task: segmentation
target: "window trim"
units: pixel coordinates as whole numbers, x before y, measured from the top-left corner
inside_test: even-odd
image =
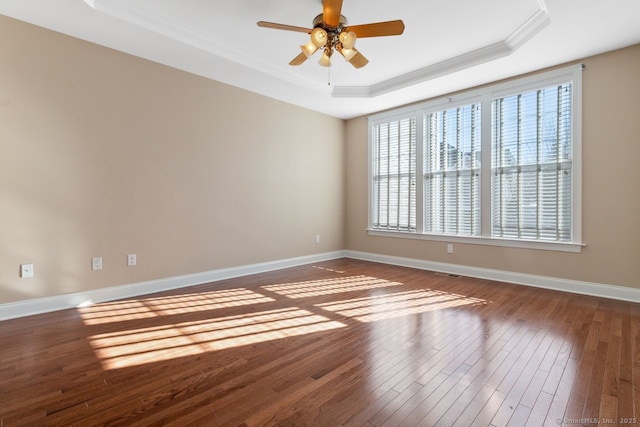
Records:
[[[448,242],[579,253],[584,245],[582,241],[582,78],[583,64],[576,64],[503,82],[488,85],[482,88],[464,91],[454,95],[441,97],[428,101],[368,116],[368,222],[367,229],[368,235],[377,236]],[[416,133],[419,140],[417,146],[417,158],[422,160],[424,147],[423,134],[423,118],[426,114],[476,102],[481,104],[482,123],[481,178],[481,236],[460,236],[440,234],[429,234],[424,232],[423,185],[418,184],[416,206],[416,232],[378,230],[373,228],[371,215],[373,206],[372,187],[372,164],[373,160],[372,139],[373,126],[387,121],[412,116],[416,116]],[[491,103],[495,99],[542,88],[567,81],[572,81],[572,221],[572,242],[561,242],[491,237]],[[416,173],[417,183],[421,182],[424,175],[422,161],[417,161]]]

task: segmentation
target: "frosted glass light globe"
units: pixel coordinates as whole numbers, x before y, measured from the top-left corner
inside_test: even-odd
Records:
[[[314,45],[319,48],[324,46],[327,42],[328,36],[327,32],[323,29],[318,27],[313,29],[311,33],[311,40]]]
[[[348,31],[344,31],[339,35],[339,39],[341,43],[345,49],[353,49],[355,45],[356,39],[356,35],[354,32]]]

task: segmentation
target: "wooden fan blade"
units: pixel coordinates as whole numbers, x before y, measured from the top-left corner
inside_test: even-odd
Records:
[[[289,64],[289,65],[296,66],[300,65],[307,60],[307,56],[303,53],[301,53],[293,59]]]
[[[349,61],[354,67],[358,69],[363,67],[369,63],[368,59],[358,51],[355,52],[357,52]]]
[[[263,21],[257,21],[257,25],[261,27],[275,29],[291,31],[299,32],[303,32],[309,34],[312,32],[312,29],[301,27],[288,25]]]
[[[323,20],[326,25],[330,27],[338,27],[340,23],[340,18],[342,6],[342,0],[323,0]]]
[[[402,20],[393,20],[395,21],[390,21],[366,24],[360,25],[348,26],[346,30],[352,31],[356,34],[357,38],[372,37],[384,36],[399,35],[403,33],[405,28],[404,24]]]

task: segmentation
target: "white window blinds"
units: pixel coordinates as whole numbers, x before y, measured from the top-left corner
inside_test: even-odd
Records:
[[[572,83],[567,83],[497,99],[492,101],[492,237],[571,242],[572,194]]]
[[[372,169],[372,227],[381,230],[406,231],[416,231],[416,120],[414,116],[375,124],[372,128],[372,155],[373,160]]]
[[[575,252],[581,252],[581,235],[581,169],[582,65],[560,68],[471,90],[378,114],[369,118],[369,233],[380,236],[391,235],[415,239]]]
[[[481,124],[480,104],[472,104],[464,106],[426,114],[424,127],[426,134],[424,152],[425,156],[424,171],[424,229],[425,233],[467,236],[476,236],[480,234],[480,180]]]

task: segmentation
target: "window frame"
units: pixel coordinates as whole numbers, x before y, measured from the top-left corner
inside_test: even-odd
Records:
[[[371,226],[368,228],[372,228],[376,222],[374,218],[376,212],[379,212],[374,203],[374,195],[379,187],[373,184],[376,180],[376,168],[373,162],[374,145],[375,133],[373,127],[369,127],[370,153],[369,157],[371,160],[369,164],[369,171],[371,178],[369,181],[369,187],[371,196],[370,201],[369,219]],[[408,116],[392,116],[378,124],[387,125],[393,122],[399,122],[405,120],[410,122],[410,128],[413,126],[412,132],[409,132],[409,139],[412,135],[415,140],[411,141],[415,144],[415,152],[413,160],[413,180],[417,179],[416,170],[417,164],[417,160],[420,155],[418,148],[419,143],[417,135],[417,117],[410,115]],[[386,231],[412,233],[416,231],[408,230],[395,230],[388,228],[386,230],[378,228],[377,230]],[[407,224],[407,228],[411,228],[411,213],[408,213]],[[387,174],[387,181],[391,180],[392,173]],[[416,192],[416,199],[414,203],[414,209],[418,202]],[[409,183],[412,179],[411,174],[409,170]],[[401,180],[400,173],[398,173],[398,180]],[[417,223],[418,219],[414,215],[414,219]],[[397,206],[398,210],[400,210],[400,206]],[[417,191],[416,187],[413,191]],[[399,224],[397,228],[401,228]],[[411,207],[411,202],[408,206]],[[398,214],[398,219],[401,217]],[[386,221],[389,222],[389,217]]]
[[[582,241],[582,80],[583,64],[577,64],[506,81],[488,85],[479,89],[474,89],[377,114],[368,117],[368,218],[367,231],[369,235],[435,241],[558,251],[579,253],[584,245]],[[491,142],[492,102],[496,99],[532,91],[567,82],[572,82],[572,189],[571,242],[565,242],[495,237],[491,236],[491,157],[492,153]],[[480,102],[481,108],[481,152],[480,193],[481,231],[479,236],[462,236],[443,234],[430,234],[424,232],[424,119],[427,114],[467,105]],[[412,117],[416,118],[416,231],[374,230],[372,220],[373,195],[372,180],[373,151],[372,146],[373,127],[390,120]]]
[[[446,113],[452,110],[456,110],[459,115],[459,108],[471,107],[472,109],[477,106],[481,110],[481,106],[480,102],[463,102],[458,105],[451,103],[445,107],[432,110],[425,111],[422,117],[423,122],[426,126],[423,130],[424,134],[423,147],[427,148],[424,157],[422,175],[421,177],[423,186],[426,184],[427,179],[427,175],[441,175],[444,183],[446,177],[466,175],[465,171],[472,177],[475,168],[465,169],[461,169],[457,163],[455,169],[445,168],[441,170],[431,171],[427,165],[432,160],[429,156],[431,147],[427,147],[430,137],[432,136],[430,126],[429,120],[433,114],[437,114]],[[424,234],[452,236],[454,234],[449,234],[437,232],[431,232],[425,231],[427,219],[430,215],[424,217],[422,224]],[[481,211],[482,199],[481,194],[477,202],[479,210]],[[446,228],[447,220],[452,220],[445,214],[444,219],[443,228]],[[455,234],[456,236],[465,237],[473,237],[473,234]],[[481,165],[477,172],[481,179]],[[481,131],[478,137],[482,143],[482,135]],[[456,197],[456,202],[461,201],[460,197]],[[456,216],[460,213],[456,206]],[[429,210],[424,208],[423,215]],[[427,190],[423,187],[423,196]],[[479,224],[479,233],[483,227]],[[427,206],[424,200],[422,207]],[[479,118],[481,128],[482,117]],[[460,134],[456,134],[456,139],[458,138]],[[470,202],[474,201],[472,195]],[[456,227],[460,224],[457,220]],[[473,231],[474,226],[470,225]],[[456,196],[460,195],[456,191]],[[482,152],[482,146],[479,151]],[[481,187],[481,183],[477,184]],[[480,220],[482,215],[480,212]]]

